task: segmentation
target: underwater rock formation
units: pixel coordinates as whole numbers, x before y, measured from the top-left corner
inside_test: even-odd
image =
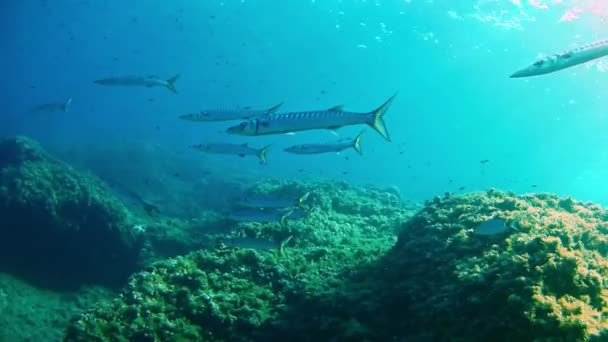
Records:
[[[229,340],[281,340],[305,335],[305,340],[510,341],[604,341],[608,339],[608,289],[605,278],[608,274],[608,214],[599,206],[546,194],[516,196],[493,190],[483,193],[435,198],[413,217],[402,206],[394,204],[395,195],[380,191],[362,191],[339,184],[265,183],[258,186],[272,193],[315,190],[314,203],[323,210],[314,211],[308,219],[290,223],[285,233],[275,224],[246,224],[239,227],[246,236],[280,237],[290,233],[294,238],[285,249],[266,252],[249,249],[219,248],[199,251],[186,256],[159,262],[145,272],[135,275],[121,296],[110,302],[104,302],[73,320],[66,341],[85,341],[105,336],[118,340],[142,339]],[[516,223],[516,228],[489,237],[474,233],[480,224],[495,217]],[[401,225],[398,241],[394,244],[393,224]]]
[[[37,288],[28,283],[7,274],[0,273],[0,317],[0,341],[10,342],[15,341],[61,341],[65,331],[72,317],[102,299],[111,298],[114,294],[101,287],[84,287],[75,291],[65,292],[56,292]]]
[[[122,284],[136,268],[141,242],[135,230],[132,215],[107,189],[97,178],[77,171],[68,165],[49,156],[36,142],[24,137],[0,140],[0,213],[3,223],[0,229],[0,272],[9,272],[29,280],[38,285],[54,287],[76,287],[89,282],[113,285]]]
[[[120,296],[111,301],[102,302],[76,318],[67,333],[66,341],[89,341],[105,337],[116,341],[129,340],[244,341],[253,339],[266,340],[273,334],[265,330],[270,322],[280,322],[288,307],[305,301],[313,296],[331,293],[348,277],[352,270],[372,262],[386,253],[395,242],[395,228],[412,215],[415,209],[406,207],[394,193],[377,190],[367,190],[329,182],[303,183],[266,181],[258,183],[256,190],[268,194],[288,194],[312,192],[311,202],[315,208],[307,219],[289,222],[286,228],[277,223],[247,223],[237,225],[237,233],[243,236],[281,241],[290,236],[289,244],[279,249],[268,251],[232,248],[221,246],[158,262],[132,277]]]
[[[446,198],[437,198],[405,225],[396,245],[382,262],[390,271],[384,275],[377,289],[386,289],[382,301],[393,316],[399,310],[404,313],[392,318],[385,316],[386,324],[378,319],[372,329],[384,328],[387,336],[404,336],[408,332],[418,340],[483,341],[608,341],[608,288],[606,284],[608,273],[608,215],[600,206],[546,194],[517,196],[491,190],[485,193]],[[479,224],[495,216],[516,223],[516,230],[509,230],[501,235],[485,237],[475,235],[474,230]]]
[[[599,206],[546,194],[517,196],[491,190],[485,193],[434,199],[421,211],[405,224],[396,244],[376,265],[359,270],[359,274],[329,296],[321,295],[293,309],[289,319],[290,325],[275,325],[284,336],[306,332],[309,337],[345,339],[355,336],[360,339],[377,340],[440,341],[608,341],[608,288],[605,283],[608,272],[608,214]],[[474,233],[480,223],[495,217],[516,223],[516,228],[493,236],[481,236]],[[316,312],[325,312],[325,328],[319,329],[321,320],[312,318]]]

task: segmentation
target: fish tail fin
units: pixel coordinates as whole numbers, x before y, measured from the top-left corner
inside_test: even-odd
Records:
[[[145,202],[142,201],[143,208],[145,212],[146,212],[148,216],[155,216],[160,214],[160,209],[155,205]]]
[[[181,77],[179,76],[181,75],[177,74],[176,75],[166,80],[166,87],[171,91],[176,94],[177,92],[175,85],[176,81]]]
[[[268,109],[267,110],[268,114],[275,114],[278,110],[283,104],[283,102],[281,102],[276,105]]]
[[[287,219],[293,214],[294,210],[293,209],[288,211],[283,215],[282,215],[279,222],[281,227],[284,228],[288,227],[287,226]]]
[[[293,237],[293,235],[290,235],[280,243],[279,248],[279,253],[282,255],[284,252],[285,246],[290,242]]]
[[[375,130],[381,135],[388,141],[392,141],[391,140],[387,130],[383,117],[396,95],[396,94],[392,96],[379,107],[373,111],[369,113],[371,119],[366,123]]]
[[[266,156],[268,151],[271,146],[272,145],[268,145],[258,150],[257,155],[263,165],[267,163]]]
[[[63,103],[62,110],[67,113],[69,110],[71,105],[72,99],[73,98],[69,98],[64,104]]]
[[[360,143],[361,137],[363,133],[363,131],[356,136],[352,143],[352,146],[355,151],[360,155],[363,155]]]
[[[305,202],[306,202],[310,194],[310,192],[306,192],[304,195],[300,196],[297,200],[297,207],[306,211],[308,210],[308,207]]]

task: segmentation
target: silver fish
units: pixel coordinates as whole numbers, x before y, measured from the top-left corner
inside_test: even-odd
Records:
[[[505,232],[510,229],[517,230],[512,224],[507,221],[503,219],[497,218],[492,218],[480,224],[474,231],[475,234],[480,235],[487,236],[491,236],[501,234]]]
[[[127,75],[129,76],[124,76],[95,80],[94,83],[107,86],[133,86],[156,87],[164,87],[168,89],[173,93],[177,93],[175,86],[175,82],[179,79],[180,75],[176,75],[166,80],[162,79],[157,76],[149,75],[151,76],[143,76]]]
[[[31,109],[31,112],[37,113],[46,112],[55,112],[59,111],[68,112],[71,106],[72,99],[70,97],[66,102],[60,103],[62,102],[57,102],[42,104]]]
[[[180,119],[188,121],[201,122],[224,121],[250,119],[256,117],[261,117],[274,114],[280,107],[284,103],[280,103],[270,108],[261,110],[243,109],[238,109],[224,110],[220,109],[214,110],[206,110],[195,113],[186,114],[179,116]]]
[[[254,194],[245,196],[243,199],[238,201],[237,205],[242,207],[264,209],[273,209],[294,208],[303,206],[308,197],[310,193],[308,192],[303,195],[297,198],[281,198],[265,195],[258,195]]]
[[[256,148],[250,147],[247,143],[241,144],[219,143],[214,143],[212,144],[202,144],[191,146],[191,147],[203,152],[207,153],[216,154],[220,154],[237,155],[243,157],[250,155],[254,155],[258,157],[262,164],[267,164],[266,155],[270,145],[260,148]]]
[[[246,248],[258,250],[267,250],[278,249],[282,250],[287,243],[291,240],[293,236],[290,236],[280,242],[260,238],[244,237],[239,237],[227,239],[223,241],[226,246],[236,248]]]
[[[228,128],[227,132],[231,134],[252,136],[272,134],[289,133],[298,131],[318,129],[336,129],[345,126],[364,124],[369,125],[387,140],[391,141],[383,118],[395,96],[395,94],[374,111],[363,113],[343,111],[341,106],[333,107],[327,110],[317,111],[284,113],[260,118],[256,118]]]
[[[228,213],[227,218],[230,220],[238,222],[255,222],[262,223],[279,222],[282,226],[286,225],[287,220],[297,220],[306,217],[308,213],[306,211],[299,209],[268,209],[244,208]]]
[[[149,215],[153,216],[157,215],[161,212],[159,207],[143,199],[139,194],[123,184],[119,182],[106,178],[102,178],[110,188],[114,194],[122,200],[127,206],[131,206],[142,209]]]
[[[295,145],[284,149],[285,152],[296,154],[318,154],[332,152],[339,152],[345,150],[349,148],[353,148],[357,153],[362,154],[360,143],[361,133],[352,140],[353,141],[347,142],[330,143],[322,144],[323,143],[315,144],[307,144]]]
[[[563,52],[545,57],[537,61],[531,65],[514,73],[509,77],[516,78],[534,76],[546,74],[561,70],[590,61],[604,56],[608,55],[608,39],[607,39],[579,46],[575,48],[567,50]]]
[[[275,222],[279,222],[286,216],[284,215],[289,215],[291,211],[280,210],[270,209],[248,208],[243,208],[245,209],[240,209],[230,212],[227,216],[229,220],[240,222],[255,222],[264,223]]]

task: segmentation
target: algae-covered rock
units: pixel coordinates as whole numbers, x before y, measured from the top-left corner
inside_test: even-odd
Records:
[[[492,190],[486,193],[434,199],[428,202],[425,208],[404,224],[397,243],[386,255],[375,262],[355,270],[336,285],[333,291],[311,293],[308,298],[291,304],[280,321],[269,322],[268,336],[279,339],[305,335],[310,340],[431,341],[608,341],[607,303],[608,249],[608,214],[598,206],[546,194],[517,196]],[[479,224],[496,217],[512,222],[516,228],[493,236],[482,236],[474,233]]]
[[[386,197],[380,190],[370,192],[358,188],[321,182],[313,184],[265,181],[258,184],[258,190],[266,194],[314,192],[313,204],[317,208],[304,220],[290,221],[286,227],[273,223],[266,224],[252,223],[235,225],[236,234],[253,238],[259,237],[279,242],[290,236],[289,242],[281,248],[268,251],[222,247],[202,250],[183,256],[158,262],[143,272],[134,275],[120,296],[111,301],[103,302],[76,318],[67,333],[66,341],[86,341],[104,339],[120,341],[144,340],[205,341],[270,341],[276,332],[272,327],[293,317],[286,312],[316,296],[334,294],[341,289],[340,285],[355,270],[376,260],[387,252],[395,242],[394,227],[389,225],[404,221],[414,213],[398,200],[383,202]],[[379,208],[390,205],[391,211],[374,210],[379,217],[368,221],[368,211],[362,207]],[[330,204],[354,201],[352,206]],[[285,325],[294,324],[298,321],[288,321]],[[319,312],[318,316],[331,314]],[[370,222],[379,224],[371,227]]]
[[[437,198],[405,225],[396,245],[381,263],[388,270],[374,288],[380,294],[378,302],[387,309],[378,319],[369,320],[369,327],[375,331],[384,331],[385,336],[409,336],[411,340],[438,341],[583,341],[588,340],[605,341],[608,337],[608,289],[606,281],[608,274],[608,225],[606,212],[598,206],[547,194],[518,196],[491,190],[486,193],[441,199]],[[474,233],[477,226],[492,217],[498,217],[515,223],[515,228],[494,236],[479,236]]]
[[[4,223],[0,227],[0,271],[9,271],[46,286],[66,286],[75,287],[87,282],[114,284],[124,281],[136,266],[141,242],[136,231],[132,229],[134,224],[130,212],[107,189],[97,178],[78,172],[66,164],[51,157],[35,142],[24,137],[0,140],[0,215]]]
[[[60,293],[44,289],[37,288],[21,280],[6,274],[0,273],[0,317],[0,341],[60,341],[73,315],[77,314],[102,299],[111,298],[114,294],[100,287],[87,287],[74,291]]]
[[[271,255],[250,250],[201,251],[157,263],[148,269],[133,276],[124,292],[111,302],[101,304],[80,316],[71,326],[65,341],[87,341],[105,339],[120,341],[142,340],[147,341],[215,341],[224,340],[237,341],[261,326],[264,321],[277,314],[280,305],[284,300],[280,294],[280,271]]]

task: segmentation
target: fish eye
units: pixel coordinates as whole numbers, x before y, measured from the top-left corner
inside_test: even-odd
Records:
[[[533,64],[533,65],[537,67],[539,67],[543,65],[544,64],[544,60],[540,60],[536,62]]]
[[[241,129],[242,128],[245,128],[247,126],[247,122],[244,122],[240,124]]]

